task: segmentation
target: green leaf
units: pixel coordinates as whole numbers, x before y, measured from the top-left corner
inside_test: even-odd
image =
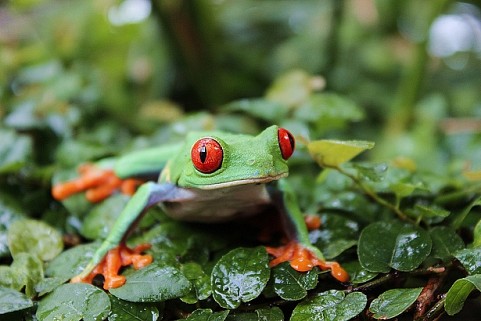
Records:
[[[474,247],[481,247],[481,220],[479,220],[477,224],[476,224],[474,229],[473,234],[474,239],[472,245]]]
[[[15,131],[7,129],[0,129],[0,174],[15,172],[22,168],[22,167],[32,156],[32,141],[30,137],[26,135],[18,135]]]
[[[110,296],[111,306],[111,312],[108,318],[109,321],[132,321],[139,320],[137,321],[150,320],[157,320],[160,315],[159,310],[153,304],[139,303],[130,302],[118,299],[114,296]]]
[[[359,284],[364,283],[371,280],[375,278],[378,274],[377,272],[371,272],[363,268],[359,262],[358,261],[354,261],[352,262],[345,263],[344,262],[343,267],[347,272],[349,274],[350,278],[349,282],[355,284]]]
[[[130,273],[126,277],[126,282],[122,287],[111,289],[110,293],[121,299],[132,302],[160,302],[181,297],[187,294],[191,288],[191,284],[181,271],[172,266],[165,266],[155,263],[153,263],[148,266]]]
[[[268,255],[263,247],[251,248],[238,248],[231,251],[221,258],[214,267],[211,276],[211,281],[214,299],[221,307],[232,309],[237,308],[241,302],[248,302],[258,297],[266,285],[270,275],[270,270],[268,266]]]
[[[432,218],[436,217],[445,218],[449,216],[450,212],[440,207],[431,205],[432,206],[428,206],[416,204],[412,212],[409,214],[414,214],[415,217],[428,218]]]
[[[314,297],[305,300],[296,306],[292,314],[290,321],[339,321],[350,320],[363,311],[367,303],[367,296],[360,292],[354,292],[347,295],[342,291],[332,290],[331,291],[323,292]]]
[[[458,280],[453,284],[449,290],[446,295],[445,308],[446,312],[451,316],[460,312],[463,306],[465,301],[471,292],[475,289],[481,292],[481,274],[475,274]]]
[[[33,306],[33,302],[25,295],[13,289],[2,287],[0,285],[0,315],[16,311],[27,309]]]
[[[273,286],[275,293],[284,299],[292,301],[299,300],[307,296],[307,291],[316,287],[318,280],[318,276],[316,271],[312,270],[306,273],[302,273],[295,270],[287,263],[283,263],[272,269]]]
[[[468,272],[470,274],[481,274],[481,246],[476,248],[468,248],[457,251],[454,256],[458,259],[463,266]]]
[[[38,307],[36,314],[37,318],[44,321],[53,321],[57,320],[74,321],[84,320],[85,321],[99,321],[105,319],[109,313],[111,307],[108,295],[103,291],[89,284],[78,283],[74,284],[65,284],[59,287],[40,301]]]
[[[45,271],[47,276],[58,277],[58,278],[69,279],[79,274],[84,268],[88,263],[93,256],[96,250],[100,245],[100,243],[91,243],[74,247],[63,252],[59,255],[53,260],[49,262]]]
[[[460,228],[462,224],[468,215],[474,207],[481,206],[481,197],[479,197],[475,199],[453,220],[452,225],[453,228],[456,229]]]
[[[444,261],[450,261],[454,256],[455,252],[464,248],[464,243],[460,236],[451,228],[446,226],[440,226],[432,228],[430,231],[429,230],[433,243],[432,255]]]
[[[184,264],[181,268],[182,272],[185,276],[193,285],[191,290],[189,294],[181,298],[184,302],[192,304],[197,302],[199,300],[204,300],[208,298],[212,292],[210,280],[210,276],[206,274],[203,270],[201,265],[197,263],[191,262]]]
[[[19,219],[25,218],[25,214],[20,205],[20,201],[4,193],[0,193],[0,211],[1,215],[0,226],[0,257],[10,255],[10,252],[8,248],[8,242],[7,240],[8,230],[11,224],[15,221]]]
[[[359,232],[359,225],[354,221],[348,219],[339,215],[329,214],[327,215],[323,215],[321,219],[322,223],[322,228],[310,232],[309,237],[313,244],[320,248],[321,251],[326,259],[333,259],[348,249],[356,245]]]
[[[28,297],[34,297],[36,294],[35,287],[43,278],[43,265],[39,258],[35,256],[28,253],[20,253],[14,258],[14,262],[12,263],[11,268],[17,276],[18,278],[22,280],[22,287],[25,286],[25,292]]]
[[[91,210],[85,218],[80,232],[85,237],[92,240],[99,239],[105,239],[108,233],[128,201],[131,198],[122,194],[118,194],[110,197]]]
[[[328,140],[319,140],[311,142],[307,145],[309,152],[316,162],[322,167],[338,168],[341,164],[349,161],[364,151],[374,148],[374,143],[366,141],[350,141]]]
[[[257,309],[256,312],[258,316],[258,321],[283,321],[284,319],[284,315],[282,311],[279,307],[273,307],[271,308],[265,308]]]
[[[360,121],[364,116],[363,112],[356,103],[346,97],[331,93],[323,93],[317,93],[310,96],[305,103],[295,110],[294,117],[301,119],[307,122],[314,122],[317,128],[323,132],[329,130],[341,128],[349,121]]]
[[[271,101],[264,99],[242,99],[229,103],[222,108],[228,111],[240,111],[261,119],[273,122],[284,119],[288,112],[287,106],[278,102]]]
[[[224,321],[227,317],[229,313],[229,311],[228,310],[212,313],[214,312],[210,309],[198,309],[194,311],[184,320],[193,321]]]
[[[371,224],[362,230],[359,241],[358,248],[359,260],[362,266],[369,271],[388,273],[392,267],[397,270],[406,272],[411,271],[418,267],[427,257],[431,253],[432,241],[428,232],[416,226],[406,223],[402,223],[397,221],[389,222],[382,221]]]
[[[420,288],[400,289],[392,289],[385,292],[371,302],[369,309],[375,319],[390,319],[395,317],[407,310],[416,300],[420,294],[423,288],[421,286]]]
[[[10,227],[8,233],[8,245],[13,257],[21,253],[29,253],[38,256],[41,260],[46,261],[50,260],[57,256],[62,251],[63,247],[62,237],[58,231],[43,222],[29,219],[15,221]]]

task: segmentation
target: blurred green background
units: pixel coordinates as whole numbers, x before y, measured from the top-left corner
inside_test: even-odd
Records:
[[[413,158],[416,162],[440,169],[455,155],[465,162],[456,165],[479,171],[481,118],[481,7],[478,1],[464,2],[441,0],[422,1],[370,0],[235,1],[221,0],[176,1],[172,0],[75,0],[63,1],[41,0],[4,1],[0,7],[0,114],[3,126],[34,135],[34,145],[52,151],[33,154],[37,162],[46,163],[57,161],[53,152],[59,143],[73,137],[97,131],[110,131],[103,142],[100,133],[94,140],[103,144],[122,144],[122,135],[149,135],[193,112],[225,113],[224,104],[243,98],[266,97],[292,108],[282,119],[258,116],[259,110],[277,108],[263,103],[248,108],[256,123],[242,117],[234,118],[238,125],[228,124],[227,118],[214,125],[205,118],[194,120],[187,127],[197,128],[220,127],[238,131],[256,132],[266,123],[298,120],[291,111],[300,105],[294,99],[306,89],[305,80],[327,93],[335,93],[339,107],[346,113],[344,126],[333,126],[329,121],[297,131],[313,138],[337,137],[373,140],[379,145],[371,155],[378,160],[400,155]],[[304,112],[304,120],[316,117],[316,109]],[[242,111],[245,106],[234,106],[231,110]],[[356,105],[346,112],[346,103]],[[295,131],[304,125],[291,124]]]

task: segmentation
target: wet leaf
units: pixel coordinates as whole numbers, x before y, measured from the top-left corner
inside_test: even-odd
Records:
[[[109,313],[111,307],[108,295],[103,291],[89,284],[78,283],[76,284],[64,284],[56,289],[41,300],[40,300],[36,314],[37,318],[44,321],[53,321],[57,320],[74,321],[84,320],[85,321],[100,321],[106,318]]]
[[[340,166],[341,164],[349,161],[364,151],[374,148],[374,143],[365,141],[350,141],[328,140],[318,140],[311,142],[307,145],[309,152],[316,162],[322,167],[331,167],[335,168]]]
[[[310,241],[320,249],[326,259],[333,259],[348,249],[356,245],[360,229],[358,223],[341,216],[341,215],[328,214],[321,217],[322,227],[317,230],[311,231],[309,235]]]
[[[476,248],[468,248],[457,251],[454,256],[458,259],[463,266],[468,272],[470,274],[481,274],[481,246]]]
[[[33,255],[28,253],[19,253],[14,259],[14,261],[11,266],[11,270],[15,273],[17,280],[21,280],[22,287],[25,286],[25,292],[28,297],[34,297],[36,294],[35,287],[43,278],[43,264],[40,259]]]
[[[204,300],[208,298],[212,293],[210,280],[210,276],[205,273],[200,265],[193,262],[184,264],[181,268],[182,272],[185,276],[192,284],[192,288],[189,294],[181,298],[184,302],[192,304],[197,302],[199,300]]]
[[[238,248],[231,251],[221,258],[214,267],[211,276],[211,281],[214,298],[219,305],[225,308],[232,309],[238,307],[241,303],[250,301],[258,297],[266,285],[270,275],[270,270],[268,266],[268,255],[263,247],[251,248],[253,249],[243,248]]]
[[[227,317],[229,313],[229,311],[227,310],[219,312],[214,312],[210,309],[198,309],[194,311],[184,320],[193,321],[224,321]]]
[[[80,273],[88,263],[96,250],[100,245],[100,243],[91,243],[77,246],[67,250],[58,255],[55,259],[48,263],[46,270],[46,275],[48,276],[57,277],[65,279],[69,279]]]
[[[465,301],[471,292],[476,289],[481,292],[481,274],[476,274],[460,279],[456,280],[449,290],[446,295],[445,308],[446,312],[451,316],[460,312],[464,305]]]
[[[29,253],[38,256],[41,260],[46,261],[51,260],[61,252],[63,248],[63,244],[61,236],[59,232],[42,221],[26,219],[24,220],[18,220],[12,223],[8,232],[8,245],[13,257],[21,253]]]
[[[318,280],[318,276],[316,271],[312,270],[306,273],[302,273],[295,270],[287,263],[283,263],[272,269],[273,286],[275,293],[285,300],[290,300],[292,301],[299,300],[307,296],[307,291],[316,287]]]
[[[431,253],[432,242],[428,232],[416,226],[406,223],[402,223],[397,221],[387,222],[382,221],[371,224],[362,230],[359,241],[358,250],[359,260],[362,266],[369,271],[374,272],[381,272],[385,273],[389,272],[391,268],[401,271],[411,271],[418,267],[427,257]]]
[[[296,306],[292,314],[290,321],[345,321],[350,320],[363,311],[367,303],[367,298],[362,292],[354,292],[347,295],[344,292],[336,290],[333,290],[321,293],[314,297],[305,300]]]
[[[384,320],[393,318],[397,316],[407,310],[416,300],[420,294],[422,290],[421,286],[420,288],[414,288],[392,289],[385,292],[371,302],[369,309],[375,319],[379,319]]]
[[[349,283],[350,282],[354,284],[359,284],[364,283],[371,280],[375,278],[378,274],[377,272],[371,272],[363,268],[359,262],[358,261],[355,261],[351,262],[345,263],[341,266],[346,270],[350,277]]]
[[[160,315],[158,308],[152,304],[142,303],[138,303],[130,302],[118,299],[114,296],[110,296],[111,307],[111,311],[108,317],[108,321],[132,321],[139,320],[137,321],[150,320],[157,320]]]
[[[451,260],[454,256],[455,252],[464,248],[464,243],[460,236],[451,228],[446,226],[439,226],[435,227],[429,231],[432,239],[433,243],[432,255],[435,257],[445,261]]]
[[[0,315],[16,311],[27,309],[33,306],[33,302],[26,296],[24,294],[12,289],[0,286]]]
[[[110,293],[121,299],[132,302],[160,302],[184,296],[191,290],[191,284],[181,271],[172,266],[164,266],[154,262],[146,267],[135,271],[126,276],[127,279],[125,284],[118,288],[111,289]]]

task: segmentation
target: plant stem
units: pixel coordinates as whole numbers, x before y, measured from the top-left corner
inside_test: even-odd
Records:
[[[331,167],[338,171],[342,174],[348,177],[369,197],[379,204],[389,209],[395,213],[399,218],[405,221],[411,221],[410,219],[400,208],[384,199],[377,194],[373,191],[360,179],[356,176],[346,171],[340,167]]]

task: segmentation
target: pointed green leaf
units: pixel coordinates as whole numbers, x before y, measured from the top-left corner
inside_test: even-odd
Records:
[[[476,274],[458,280],[454,283],[446,294],[445,309],[448,314],[451,315],[457,314],[463,307],[465,301],[471,292],[475,289],[481,292],[481,274]]]
[[[57,320],[72,321],[77,321],[81,320],[88,321],[100,321],[105,319],[109,313],[111,305],[108,295],[103,291],[89,284],[78,283],[74,284],[71,283],[60,286],[41,300],[40,300],[36,314],[37,318],[44,321],[53,321]]]
[[[58,231],[41,221],[26,219],[14,221],[8,231],[8,245],[13,257],[21,253],[29,253],[38,256],[41,260],[46,261],[50,260],[57,256],[62,251],[63,247],[62,237]]]
[[[157,320],[160,315],[159,311],[156,306],[152,304],[142,303],[138,303],[130,302],[118,299],[114,296],[110,296],[111,306],[111,312],[108,318],[109,321],[130,321]]]
[[[366,141],[350,141],[328,140],[318,140],[311,142],[307,145],[309,152],[316,162],[322,167],[339,167],[341,164],[349,161],[364,151],[374,148],[374,143]]]
[[[211,276],[211,281],[214,298],[219,305],[225,308],[232,309],[238,307],[241,303],[250,301],[258,297],[266,285],[270,275],[270,270],[268,266],[268,255],[263,247],[251,248],[238,248],[231,251],[221,258],[214,267]]]
[[[181,271],[172,266],[164,266],[154,262],[146,267],[135,271],[126,276],[127,279],[125,284],[118,288],[111,289],[110,293],[121,299],[132,302],[160,302],[181,297],[187,294],[191,288],[191,284]]]
[[[422,290],[421,286],[420,288],[402,289],[395,289],[389,290],[383,293],[377,298],[372,301],[370,305],[369,310],[373,315],[374,319],[382,319],[382,320],[394,318],[408,309],[416,300],[420,294]]]
[[[330,291],[324,292],[314,297],[305,300],[296,306],[292,314],[290,321],[345,321],[350,320],[363,311],[367,303],[367,296],[360,292],[354,292],[347,295],[344,292],[336,290],[332,290]]]
[[[364,283],[371,280],[377,276],[379,274],[376,272],[371,272],[363,268],[359,262],[357,261],[352,261],[354,262],[344,263],[342,267],[346,270],[350,277],[349,283],[358,284]]]
[[[362,266],[369,271],[374,272],[381,272],[385,273],[389,272],[391,268],[401,271],[411,271],[418,267],[427,257],[431,253],[432,241],[428,232],[419,227],[406,223],[402,223],[397,221],[389,222],[382,221],[371,224],[362,230],[359,241],[358,250],[359,260]]]

